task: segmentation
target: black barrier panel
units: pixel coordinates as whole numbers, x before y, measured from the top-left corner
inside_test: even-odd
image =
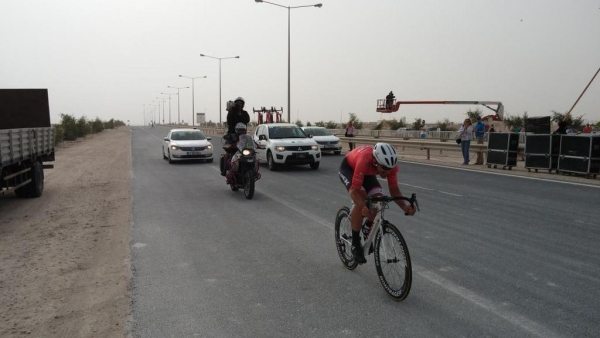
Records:
[[[517,151],[519,143],[519,133],[490,133],[488,143],[488,149],[500,150],[507,151]]]
[[[585,174],[596,174],[600,172],[600,135],[588,135],[584,136],[574,135],[562,135],[561,140],[560,152],[558,170],[560,171],[573,172]]]
[[[550,154],[551,150],[551,139],[550,135],[526,135],[525,152],[527,154]]]
[[[525,168],[546,169],[551,169],[556,168],[556,161],[552,161],[552,158],[548,155],[536,155],[526,154],[525,159]]]
[[[515,152],[488,150],[487,155],[487,164],[499,165],[513,167],[511,166],[516,166],[517,160],[517,153]]]
[[[543,117],[529,117],[525,119],[525,131],[529,133],[540,134],[549,134],[551,131],[551,116],[545,116]]]
[[[0,89],[0,129],[34,128],[50,126],[50,119],[48,97],[47,89]]]
[[[600,137],[596,136],[563,135],[561,142],[560,155],[563,156],[594,157],[600,157]]]

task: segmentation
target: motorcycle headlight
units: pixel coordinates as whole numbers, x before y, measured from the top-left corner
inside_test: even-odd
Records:
[[[169,147],[173,150],[175,150],[179,149],[179,147],[174,145],[172,145]]]
[[[281,152],[285,151],[285,147],[283,146],[276,146],[275,149],[277,152]]]
[[[242,155],[246,156],[250,156],[252,154],[252,150],[248,149],[244,149],[242,152]]]
[[[318,150],[319,148],[319,146],[317,145],[312,145],[311,148],[313,150]]]

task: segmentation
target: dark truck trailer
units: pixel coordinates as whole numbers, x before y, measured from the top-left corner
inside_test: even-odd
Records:
[[[18,197],[38,197],[42,195],[44,184],[44,168],[52,168],[52,164],[44,164],[45,162],[54,161],[54,131],[50,124],[48,93],[46,89],[0,89],[0,193],[12,188]]]

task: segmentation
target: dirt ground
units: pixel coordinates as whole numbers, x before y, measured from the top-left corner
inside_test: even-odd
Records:
[[[107,130],[78,141],[66,143],[57,148],[55,168],[45,170],[45,186],[43,195],[36,199],[17,199],[12,192],[6,192],[0,199],[0,337],[117,337],[130,335],[131,296],[130,292],[131,278],[129,245],[131,216],[130,181],[131,155],[130,130],[124,127],[114,130]]]

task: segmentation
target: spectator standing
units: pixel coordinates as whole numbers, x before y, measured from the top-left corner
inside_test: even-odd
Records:
[[[480,116],[477,116],[477,121],[474,128],[475,132],[475,136],[477,141],[477,144],[483,144],[484,142],[485,130],[485,125],[482,121]],[[483,152],[478,150],[477,154],[476,165],[483,165]]]
[[[345,137],[353,137],[355,136],[355,132],[354,128],[353,123],[352,121],[349,121],[345,130]],[[354,149],[354,143],[352,142],[348,142],[350,151]]]
[[[588,134],[592,132],[592,128],[590,124],[588,123],[583,129],[583,133],[584,133]]]
[[[488,131],[490,133],[496,132],[495,131],[493,124],[491,125],[490,126],[490,127]]]
[[[472,139],[473,127],[470,119],[467,118],[459,130],[459,136],[461,140],[461,144],[460,142],[463,158],[463,165],[469,165],[469,157],[470,143]]]

